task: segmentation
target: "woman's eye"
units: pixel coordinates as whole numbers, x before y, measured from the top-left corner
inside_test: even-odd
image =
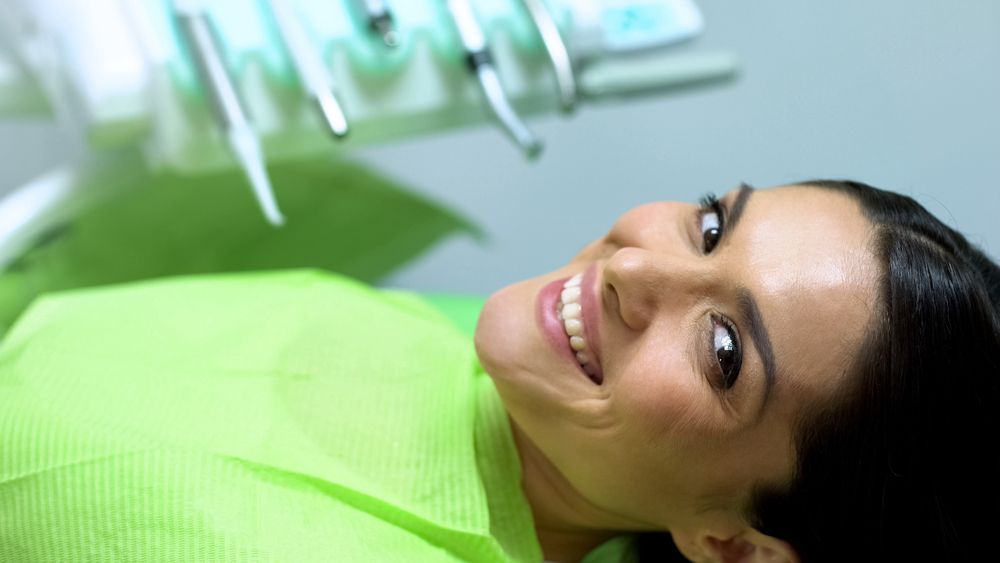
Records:
[[[741,350],[738,339],[733,329],[725,324],[714,322],[713,347],[721,374],[720,387],[727,390],[733,387],[739,376],[742,360]]]
[[[716,246],[720,238],[721,234],[719,215],[715,210],[703,213],[701,220],[701,229],[703,240],[703,250],[706,254],[712,252]]]
[[[725,228],[725,217],[723,211],[723,207],[718,199],[712,194],[708,194],[701,198],[700,219],[700,226],[702,237],[702,250],[705,254],[709,254],[715,249],[723,235]]]

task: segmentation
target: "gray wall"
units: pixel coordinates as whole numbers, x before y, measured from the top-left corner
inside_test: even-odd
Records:
[[[25,120],[0,121],[0,196],[51,168],[78,158],[84,153],[77,140],[65,137],[56,125],[47,121]]]
[[[730,49],[744,62],[740,79],[728,86],[621,104],[584,107],[570,119],[553,116],[531,122],[548,143],[541,161],[527,164],[497,131],[484,128],[361,150],[355,156],[481,222],[491,237],[483,247],[464,237],[449,241],[386,281],[389,286],[486,294],[504,285],[558,268],[589,241],[603,234],[623,211],[656,198],[694,201],[706,191],[723,193],[743,181],[762,187],[821,177],[852,178],[911,195],[949,224],[960,229],[994,256],[1000,255],[1000,192],[995,188],[1000,174],[1000,2],[989,0],[842,0],[825,2],[696,0],[706,16],[706,34],[684,49]],[[0,189],[73,155],[75,148],[59,140],[53,126],[23,124],[0,124]]]
[[[395,286],[487,293],[509,283],[558,268],[588,242],[604,233],[623,211],[655,199],[696,200],[704,191],[723,193],[743,181],[762,187],[821,177],[852,178],[911,195],[952,226],[956,226],[996,256],[1000,256],[1000,90],[1000,1],[844,0],[822,2],[698,0],[706,18],[706,33],[688,49],[732,49],[743,61],[742,75],[735,85],[615,106],[585,108],[568,121],[555,116],[532,123],[548,144],[541,162],[526,165],[497,132],[481,130],[364,151],[361,158],[468,213],[487,227],[493,238],[484,248],[468,240],[453,240],[389,281]]]

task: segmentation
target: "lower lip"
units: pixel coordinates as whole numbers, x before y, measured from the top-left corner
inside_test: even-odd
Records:
[[[563,323],[556,315],[556,308],[566,281],[570,278],[563,278],[547,284],[540,292],[538,296],[536,314],[538,324],[546,338],[556,351],[592,381],[596,384],[600,385],[603,378],[599,369],[597,374],[593,376],[588,375],[576,359],[575,354],[569,344],[569,338],[566,334]]]

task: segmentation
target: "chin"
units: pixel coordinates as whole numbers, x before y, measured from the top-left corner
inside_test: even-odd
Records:
[[[532,356],[529,343],[532,336],[537,334],[534,319],[530,290],[533,280],[527,280],[506,287],[493,294],[486,302],[478,320],[474,340],[477,355],[483,367],[499,386],[502,379],[516,377],[526,366],[516,360]]]
[[[536,302],[539,290],[554,276],[549,275],[517,283],[503,288],[488,299],[480,315],[475,334],[475,348],[481,364],[494,383],[508,413],[516,420],[539,417],[545,418],[556,416],[563,398],[559,396],[565,392],[559,370],[560,359],[555,355],[540,329],[536,317]]]

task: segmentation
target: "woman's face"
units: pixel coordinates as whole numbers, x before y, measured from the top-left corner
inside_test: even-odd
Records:
[[[475,334],[478,355],[492,377],[520,436],[527,439],[587,502],[632,529],[675,529],[715,511],[734,510],[756,483],[781,483],[793,474],[794,462],[793,428],[801,409],[833,395],[861,341],[875,303],[876,264],[868,246],[872,230],[855,202],[840,193],[811,187],[791,186],[759,191],[744,186],[725,195],[717,207],[655,202],[632,210],[620,218],[606,236],[589,245],[565,267],[553,273],[507,287],[489,298]],[[575,355],[560,307],[567,318],[581,356]]]

